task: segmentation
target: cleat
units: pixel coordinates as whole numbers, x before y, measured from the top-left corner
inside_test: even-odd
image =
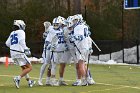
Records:
[[[51,85],[50,84],[50,80],[47,80],[46,83],[47,86]]]
[[[67,86],[68,84],[64,81],[59,81],[59,85]]]
[[[14,77],[13,81],[14,81],[16,88],[20,89],[19,88],[20,81],[17,76],[15,77]]]
[[[82,86],[88,86],[88,83],[86,79],[83,79],[81,83]]]
[[[87,81],[89,85],[92,85],[97,83],[92,79],[94,78],[87,78]]]
[[[29,84],[28,82],[29,87],[33,87],[35,85],[36,81],[32,80],[31,79]]]
[[[43,86],[43,83],[40,81],[38,81],[38,85],[41,86]]]
[[[73,86],[81,86],[81,80],[78,80],[71,85]]]
[[[59,86],[59,81],[58,83],[56,79],[52,79],[51,81],[50,79],[50,85],[53,86]]]

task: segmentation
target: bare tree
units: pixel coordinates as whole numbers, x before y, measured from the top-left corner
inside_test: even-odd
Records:
[[[82,13],[81,12],[81,0],[73,0],[74,4],[74,8],[73,11],[74,9],[74,14]]]
[[[67,0],[67,4],[68,10],[68,14],[71,15],[71,5],[70,0]]]

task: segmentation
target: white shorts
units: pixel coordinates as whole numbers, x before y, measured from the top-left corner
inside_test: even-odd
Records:
[[[65,52],[51,52],[50,54],[51,58],[51,62],[53,62],[58,64],[63,60],[61,59],[64,53]]]
[[[27,64],[31,64],[31,63],[28,59],[28,57],[24,54],[19,54],[21,55],[16,55],[11,58],[15,61],[13,62],[16,62],[17,65],[22,66],[26,65]]]
[[[72,61],[74,61],[74,63],[77,63],[78,61],[76,57],[76,53],[75,49],[71,49],[69,50],[71,57],[72,55]]]
[[[72,57],[70,51],[64,51],[64,53],[63,53],[61,58],[60,63],[64,63],[68,64],[72,61]]]
[[[89,51],[85,49],[80,50],[81,54],[80,54],[78,50],[76,50],[76,54],[77,62],[80,60],[82,60],[86,62],[87,64],[88,60]]]
[[[45,50],[47,51],[43,51],[42,55],[43,59],[42,58],[43,63],[50,63],[51,60],[50,55],[50,50]]]

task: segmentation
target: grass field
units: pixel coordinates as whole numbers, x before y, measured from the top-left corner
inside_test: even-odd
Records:
[[[20,72],[21,71],[19,67],[14,65],[11,65],[7,68],[4,67],[4,65],[0,65],[0,93],[140,93],[140,66],[131,66],[113,65],[90,65],[90,70],[91,68],[92,75],[94,75],[94,80],[95,80],[97,84],[90,86],[79,86],[75,87],[70,85],[75,81],[76,74],[75,76],[75,70],[73,65],[67,65],[65,75],[64,77],[65,79],[69,84],[69,86],[61,86],[57,87],[45,86],[39,86],[37,85],[32,88],[30,88],[27,86],[27,82],[23,79],[21,80],[20,89],[16,89],[13,82],[13,76],[18,75]],[[31,71],[30,75],[33,79],[37,81],[38,75],[39,75],[39,71],[41,64],[35,64],[34,63],[32,73]],[[58,72],[57,74],[57,79],[58,77]],[[43,80],[45,84],[45,79]],[[45,74],[44,77],[45,78]]]

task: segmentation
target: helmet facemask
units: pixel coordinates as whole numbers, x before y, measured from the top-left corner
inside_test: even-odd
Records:
[[[58,23],[53,23],[53,28],[56,30],[60,28],[60,24]]]
[[[56,31],[57,30],[61,27],[61,22],[59,18],[57,17],[58,18],[54,18],[53,21],[53,27]]]

